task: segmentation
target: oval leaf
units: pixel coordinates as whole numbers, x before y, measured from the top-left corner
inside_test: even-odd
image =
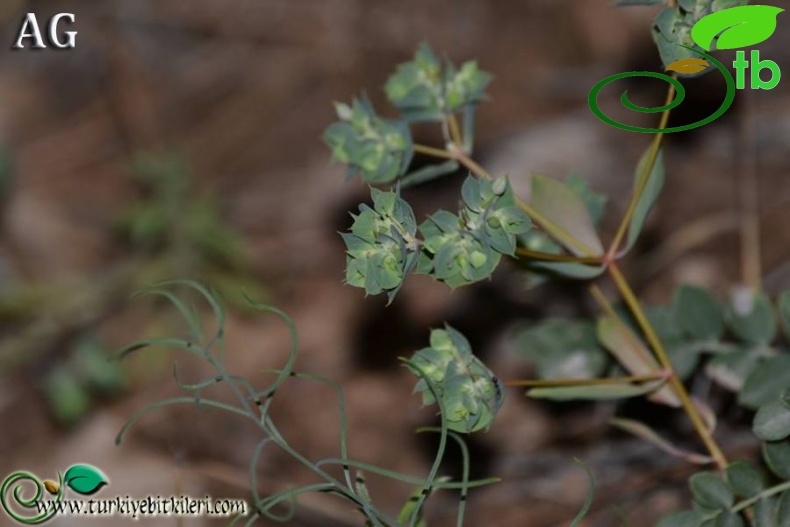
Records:
[[[785,291],[778,296],[777,303],[780,320],[786,337],[790,338],[790,291]]]
[[[777,519],[779,523],[777,523],[777,527],[790,527],[790,491],[786,491],[781,494],[777,508]]]
[[[774,401],[760,407],[755,416],[753,422],[753,430],[756,436],[762,440],[767,441],[775,441],[784,439],[790,435],[790,408],[780,401]]]
[[[782,393],[790,384],[790,355],[783,354],[763,360],[746,379],[743,386],[738,395],[738,403],[750,409],[756,409],[781,397]]]
[[[668,71],[673,71],[682,74],[694,74],[703,71],[710,66],[709,62],[700,58],[687,58],[675,61],[668,65],[666,69]]]
[[[64,476],[64,482],[73,490],[84,495],[89,495],[94,493],[104,485],[109,483],[107,477],[98,469],[89,465],[74,465],[67,470]]]
[[[708,51],[716,49],[732,49],[756,45],[770,37],[775,31],[777,24],[776,18],[784,9],[772,6],[752,5],[732,8],[710,14],[704,17],[695,24],[691,32],[692,38],[696,44]]]
[[[760,472],[747,461],[740,460],[729,464],[726,470],[726,479],[736,495],[742,498],[747,499],[757,495],[765,488],[765,483]]]
[[[743,287],[736,290],[732,296],[728,312],[728,322],[735,333],[746,342],[761,344],[770,343],[776,335],[777,331],[776,319],[771,302],[767,295],[762,292],[756,292],[748,288]]]
[[[783,440],[784,441],[768,442],[763,443],[763,457],[767,465],[773,473],[783,480],[790,480],[790,442]]]
[[[722,313],[717,301],[708,290],[697,286],[684,285],[678,289],[673,300],[673,307],[677,315],[678,322],[685,332],[690,336],[700,340],[716,340],[720,338],[725,328]]]
[[[716,514],[709,511],[698,509],[693,510],[683,511],[670,514],[670,515],[663,518],[656,524],[656,527],[699,527]]]
[[[689,482],[694,501],[701,506],[708,509],[728,509],[733,505],[734,497],[728,486],[721,476],[712,472],[702,472],[694,474],[690,477]]]

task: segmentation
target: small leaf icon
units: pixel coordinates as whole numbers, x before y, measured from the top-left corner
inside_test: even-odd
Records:
[[[44,480],[43,484],[45,488],[49,493],[53,495],[57,495],[60,488],[59,484],[57,482],[50,480]]]
[[[673,71],[682,74],[693,74],[701,72],[710,66],[709,62],[700,58],[687,58],[679,60],[673,62],[667,66],[667,71]]]
[[[85,495],[89,495],[94,493],[102,486],[109,483],[107,477],[98,469],[89,465],[74,465],[67,470],[64,477],[65,484],[78,493]]]
[[[718,49],[732,49],[750,46],[761,43],[770,37],[775,31],[777,24],[776,18],[783,9],[772,6],[758,5],[749,5],[747,6],[735,7],[712,13],[699,20],[692,29],[691,36],[695,43],[707,51]]]

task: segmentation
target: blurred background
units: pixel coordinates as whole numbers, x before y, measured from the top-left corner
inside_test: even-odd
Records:
[[[122,363],[106,361],[112,350],[136,338],[184,334],[184,328],[163,302],[129,299],[134,291],[163,279],[192,278],[218,289],[228,306],[227,348],[232,366],[262,387],[267,379],[261,370],[282,366],[290,345],[287,329],[274,317],[254,313],[242,300],[243,291],[292,315],[300,333],[298,368],[340,380],[347,393],[351,456],[396,470],[425,475],[436,444],[413,429],[436,423],[434,413],[411,394],[414,379],[396,360],[426,345],[430,328],[448,322],[466,334],[490,367],[504,378],[534,375],[509,338],[512,327],[549,316],[594,313],[582,289],[568,283],[530,288],[514,266],[503,265],[492,281],[453,291],[422,276],[410,279],[393,304],[344,285],[344,245],[338,235],[369,191],[358,179],[345,180],[344,167],[331,164],[320,134],[335,118],[332,104],[366,92],[378,108],[387,108],[381,88],[390,73],[425,41],[456,63],[473,59],[496,76],[478,116],[476,157],[494,173],[509,173],[515,185],[533,170],[562,178],[577,172],[611,200],[602,230],[611,233],[626,205],[634,167],[650,137],[608,128],[589,111],[586,93],[600,79],[622,71],[662,69],[649,31],[656,8],[612,8],[608,0],[434,1],[312,0],[110,0],[78,3],[43,0],[4,0],[0,6],[0,421],[0,475],[24,469],[49,479],[75,462],[99,466],[112,481],[105,495],[193,495],[249,499],[247,464],[259,434],[234,418],[186,407],[159,411],[142,420],[119,448],[113,442],[124,421],[143,405],[178,393],[171,374],[172,353],[153,349]],[[788,91],[782,82],[771,92],[740,93],[733,108],[715,123],[667,140],[668,185],[627,271],[640,294],[649,301],[666,302],[675,284],[692,281],[725,292],[741,279],[738,221],[744,189],[757,188],[736,178],[737,148],[751,119],[758,160],[763,267],[768,292],[790,285],[787,271],[790,111]],[[565,526],[585,500],[587,479],[572,458],[585,459],[598,477],[598,496],[586,525],[615,525],[614,504],[639,525],[684,505],[688,467],[606,427],[614,407],[528,402],[518,390],[512,391],[494,428],[471,439],[475,477],[499,475],[504,482],[472,493],[469,525]],[[337,454],[337,409],[329,388],[294,380],[272,410],[284,435],[313,460]],[[76,14],[77,47],[72,50],[10,50],[25,14],[30,12],[43,24],[56,12]],[[322,495],[305,498],[291,526],[360,525],[360,518],[343,503]],[[714,75],[688,81],[688,100],[672,119],[687,123],[718,108],[725,89]],[[263,493],[310,481],[274,448],[263,456],[258,470]],[[422,212],[455,206],[461,174],[408,191],[408,198]],[[370,489],[382,505],[396,511],[411,489],[373,478]],[[790,46],[781,30],[760,48],[763,57],[790,65]],[[441,496],[429,507],[430,526],[454,524],[453,495]],[[634,101],[656,106],[666,87],[645,82],[631,85]],[[145,525],[226,525],[225,520],[158,518]],[[724,444],[740,449],[737,418]],[[57,526],[83,525],[84,519],[58,518]],[[420,128],[416,140],[428,143],[436,136]],[[199,375],[201,367],[187,363],[184,376]],[[648,406],[657,421],[674,415]],[[92,523],[121,526],[126,521],[102,519]],[[446,471],[458,472],[451,455]]]

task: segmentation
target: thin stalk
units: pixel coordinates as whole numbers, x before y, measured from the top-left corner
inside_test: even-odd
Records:
[[[445,159],[455,159],[454,155],[446,150],[441,149],[429,146],[418,144],[413,144],[412,146],[415,152],[421,154],[428,155]]]
[[[629,308],[655,354],[662,367],[671,374],[668,381],[680,400],[683,408],[688,415],[694,427],[717,466],[722,472],[726,469],[728,462],[724,454],[693,403],[683,383],[675,373],[674,368],[661,342],[647,318],[638,299],[616,264],[612,262],[608,267],[608,271],[617,287],[626,304]]]
[[[639,176],[636,187],[630,201],[625,214],[607,253],[608,259],[613,260],[625,236],[639,201],[649,181],[650,175],[652,172],[665,134],[663,132],[655,135],[652,142],[647,161],[642,172]],[[660,130],[666,128],[671,110],[665,110],[662,114],[659,126]],[[675,95],[675,91],[674,86],[670,84],[665,100],[665,105],[669,105]],[[677,74],[672,74],[675,79]]]
[[[783,492],[790,489],[790,482],[786,482],[767,489],[752,497],[739,503],[732,508],[730,512],[736,513],[744,511],[749,507],[761,500]]]
[[[451,137],[453,141],[457,148],[463,149],[463,140],[458,122],[454,114],[450,113],[447,119]]]
[[[616,377],[581,379],[557,379],[535,380],[518,380],[506,381],[502,384],[509,387],[559,387],[582,386],[625,384],[642,383],[669,378],[668,372],[664,371],[660,371],[651,374]]]

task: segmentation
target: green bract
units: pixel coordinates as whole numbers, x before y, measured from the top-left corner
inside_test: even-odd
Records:
[[[334,160],[348,165],[349,177],[360,172],[364,180],[375,184],[391,182],[407,171],[413,154],[411,134],[407,125],[401,121],[387,120],[377,116],[367,97],[353,100],[351,106],[341,103],[336,103],[336,110],[340,121],[330,125],[324,133],[324,139],[331,149]]]
[[[413,121],[423,121],[442,120],[449,113],[458,111],[483,99],[485,95],[485,89],[492,79],[491,75],[480,70],[474,61],[464,63],[459,70],[449,63],[443,68],[441,62],[428,44],[422,44],[416,53],[413,61],[399,65],[396,71],[388,80],[384,88],[389,99],[403,114],[406,119]]]
[[[462,334],[446,325],[444,329],[436,329],[431,332],[430,346],[415,353],[408,363],[413,372],[421,378],[415,388],[415,392],[422,393],[423,403],[429,405],[436,402],[433,390],[444,408],[449,429],[457,432],[470,433],[490,426],[503,402],[503,394],[500,382],[472,352],[469,342]]]
[[[665,67],[678,60],[699,56],[692,51],[681,46],[687,46],[698,50],[702,49],[692,36],[692,30],[698,22],[709,15],[735,7],[745,6],[748,0],[680,0],[675,7],[667,7],[658,14],[655,20],[653,30],[653,36]],[[647,5],[660,2],[653,2],[649,0],[635,0],[633,1],[621,1],[617,5]],[[721,17],[729,18],[725,15],[717,15],[712,23],[702,23],[706,28],[717,25],[715,20],[721,20]],[[709,41],[704,43],[703,47],[710,50]],[[719,31],[715,31],[715,36],[728,27],[721,27]],[[700,74],[709,70],[703,70]]]
[[[418,258],[418,243],[415,237],[417,227],[412,208],[393,191],[382,191],[372,188],[373,209],[364,204],[360,205],[360,215],[353,215],[354,221],[350,232],[342,235],[347,247],[347,261],[346,282],[351,285],[364,288],[367,294],[377,294],[386,290],[391,301],[401,286],[405,276],[415,269]]]
[[[446,211],[438,211],[419,227],[425,239],[425,250],[420,265],[420,272],[428,273],[452,287],[466,285],[489,277],[501,259],[502,254],[513,255],[516,248],[516,236],[526,232],[532,227],[529,218],[515,206],[515,200],[507,178],[502,177],[492,181],[479,181],[470,176],[464,183],[462,191],[464,206],[459,216]]]

